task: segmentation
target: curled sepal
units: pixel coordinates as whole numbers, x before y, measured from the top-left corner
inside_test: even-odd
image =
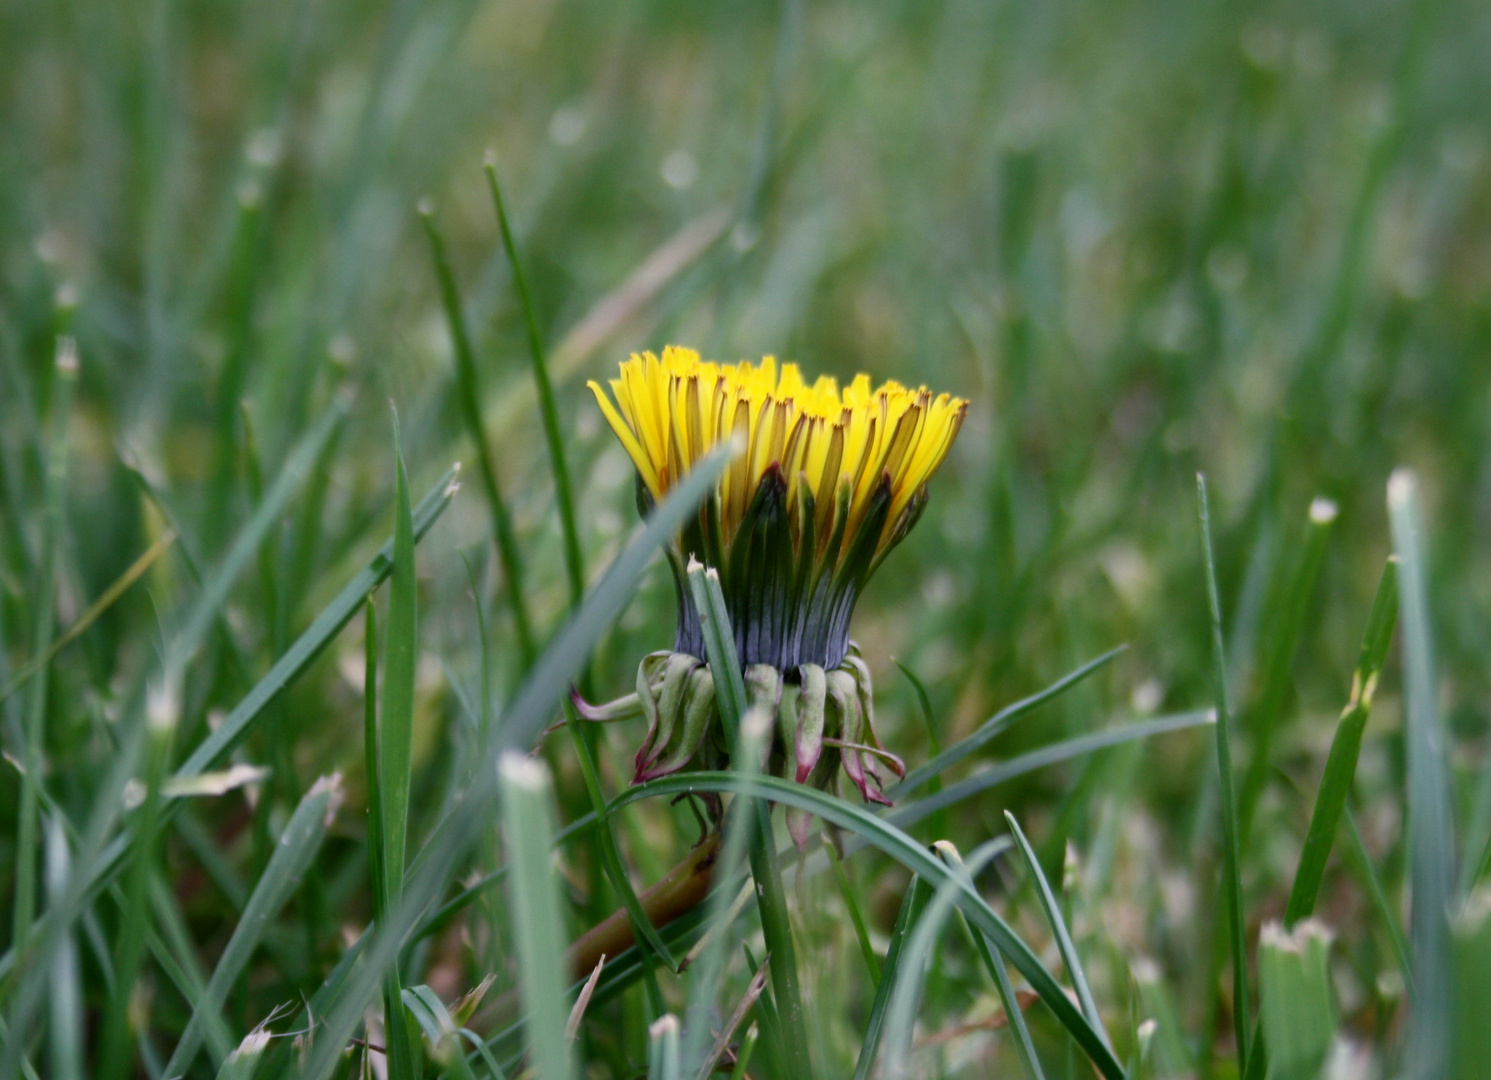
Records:
[[[646,767],[638,767],[633,783],[641,783],[676,772],[683,768],[698,751],[704,740],[716,711],[715,689],[712,675],[707,665],[694,666],[687,676],[688,683],[682,706],[682,730],[669,751],[660,761],[656,759]]]
[[[638,693],[632,693],[603,704],[593,705],[585,700],[576,687],[571,687],[570,700],[580,718],[587,721],[602,723],[634,719],[643,715],[643,709]]]
[[[662,670],[647,681],[653,698],[651,722],[648,734],[635,758],[635,769],[639,774],[647,771],[665,753],[672,737],[692,672],[703,664],[698,658],[684,653],[667,653],[659,666]],[[638,670],[639,696],[643,694],[644,671]]]
[[[853,671],[863,717],[862,742],[865,748],[865,763],[868,770],[880,784],[878,762],[883,761],[898,778],[904,779],[907,770],[901,758],[885,749],[875,728],[872,677],[868,666],[861,657],[857,646],[852,643],[844,662],[843,667]]]
[[[840,718],[840,745],[845,772],[866,801],[889,805],[889,800],[870,784],[865,767],[865,760],[874,761],[873,755],[868,755],[860,748],[864,743],[864,718],[855,677],[852,671],[840,667],[827,675],[828,697]]]
[[[796,727],[793,734],[794,746],[793,756],[796,766],[794,779],[799,783],[805,782],[817,764],[821,754],[825,729],[826,695],[826,676],[824,670],[815,663],[799,667],[800,688]]]

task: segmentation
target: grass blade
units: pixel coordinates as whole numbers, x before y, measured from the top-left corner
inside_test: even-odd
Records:
[[[573,1072],[570,1044],[564,1033],[569,1010],[565,1000],[567,974],[554,958],[564,955],[564,932],[560,921],[561,901],[549,850],[554,831],[551,806],[552,790],[547,768],[540,762],[509,750],[500,761],[503,822],[510,863],[512,929],[520,973],[520,993],[525,1011],[534,1073],[539,1080],[569,1080]]]
[[[983,934],[968,924],[965,916],[960,912],[964,925],[974,942],[981,959],[994,982],[1011,1029],[1015,1034],[1016,1051],[1028,1080],[1044,1080],[1044,1075],[1029,1032],[1019,1000],[1009,978],[1003,956],[990,948]],[[960,853],[949,841],[939,841],[935,846],[946,863],[967,874]]]
[[[394,542],[392,537],[335,597],[224,720],[222,724],[202,741],[173,776],[180,781],[209,769],[240,743],[251,725],[278,695],[297,679],[362,606],[364,601],[392,572]],[[421,540],[443,513],[458,489],[459,466],[452,466],[422,500],[414,513],[414,539]]]
[[[706,456],[658,506],[639,533],[624,549],[539,658],[507,708],[493,737],[493,751],[529,749],[596,645],[631,597],[648,563],[702,501],[736,451],[721,446]],[[309,1080],[322,1080],[335,1068],[338,1053],[352,1035],[386,968],[391,965],[470,847],[488,826],[497,780],[494,769],[479,767],[474,771],[471,785],[431,834],[405,885],[405,897],[362,951],[361,964],[338,983],[317,1013],[322,1029],[301,1073]]]
[[[751,845],[758,822],[754,800],[745,798],[733,801],[723,825],[724,842],[713,872],[713,880],[719,883],[710,899],[707,922],[710,927],[707,944],[696,967],[685,1016],[682,1067],[686,1072],[699,1072],[707,1065],[705,1058],[718,984],[724,971],[729,949],[734,943],[727,930],[736,908],[730,884],[736,880],[743,857]],[[770,745],[772,717],[759,708],[748,711],[742,723],[741,756],[735,759],[735,769],[742,776],[758,776]]]
[[[904,780],[886,789],[886,795],[893,799],[914,789],[942,773],[978,750],[1011,726],[1014,722],[1057,697],[1087,677],[1113,661],[1126,650],[1127,645],[1120,645],[1084,664],[1042,690],[1002,709],[966,738],[938,754],[931,760],[909,772]]]
[[[843,861],[832,843],[824,842],[824,852],[833,870],[836,884],[849,915],[859,945],[872,980],[878,989],[882,977],[880,962],[871,943],[867,925],[860,903]]]
[[[1454,876],[1454,846],[1443,728],[1437,705],[1438,687],[1434,664],[1430,614],[1416,476],[1401,468],[1388,481],[1387,502],[1398,568],[1402,608],[1406,694],[1407,807],[1406,846],[1409,853],[1412,900],[1410,926],[1416,994],[1406,1059],[1410,1075],[1419,1078],[1440,1077],[1447,1066],[1451,1008],[1447,918]]]
[[[535,651],[532,623],[523,593],[524,576],[522,559],[510,513],[501,491],[495,457],[481,417],[481,394],[476,362],[452,269],[446,254],[443,240],[434,221],[434,207],[428,200],[422,200],[417,208],[430,245],[440,294],[455,357],[460,406],[470,436],[476,449],[481,480],[492,517],[498,555],[507,585],[516,638],[525,668],[531,665]]]
[[[824,792],[774,777],[746,778],[733,773],[699,772],[671,775],[636,786],[619,795],[613,806],[625,805],[643,798],[706,792],[750,793],[761,799],[803,809],[864,840],[937,887],[955,875],[916,840],[881,817]],[[1074,1006],[1031,949],[974,889],[963,887],[958,894],[958,905],[968,918],[1013,963],[1108,1080],[1124,1080],[1125,1070],[1078,1007]]]
[[[959,892],[972,887],[972,878],[997,856],[1008,849],[1009,844],[1001,839],[985,843],[972,852],[966,874],[948,876],[939,886],[912,933],[892,989],[885,1027],[885,1048],[881,1074],[890,1080],[900,1080],[911,1075],[910,1068],[913,1029],[926,966],[938,937],[954,910],[953,904]]]
[[[1057,940],[1058,947],[1075,989],[1084,1014],[1093,1028],[1111,1050],[1111,1044],[1087,982],[1075,947],[1057,901],[1035,854],[1013,814],[1006,810],[1005,816],[1033,877],[1038,897]]]
[[[1069,739],[1016,757],[977,772],[934,795],[896,807],[885,814],[885,819],[904,829],[936,813],[993,787],[1038,769],[1086,755],[1116,745],[1161,734],[1212,724],[1214,716],[1212,709],[1190,711],[1119,726]]]
[[[648,1067],[647,1080],[682,1080],[683,1072],[680,1050],[680,1027],[678,1019],[670,1013],[658,1019],[649,1029]]]
[[[1260,1031],[1266,1033],[1269,1062],[1267,1076],[1272,1080],[1311,1080],[1319,1076],[1337,1029],[1327,959],[1330,938],[1324,927],[1309,919],[1289,933],[1278,922],[1265,925],[1260,933],[1259,947]]]
[[[54,633],[57,554],[63,522],[70,441],[71,404],[78,376],[78,360],[75,342],[69,337],[58,339],[54,369],[54,408],[46,471],[38,580],[33,602],[35,615],[33,648],[40,665],[26,702],[23,744],[24,761],[14,858],[16,867],[12,934],[13,950],[18,954],[26,951],[36,909],[40,790],[44,769],[45,727],[48,687],[46,649]]]
[[[229,993],[274,918],[291,896],[316,855],[342,799],[341,779],[335,775],[318,780],[303,798],[275,846],[273,856],[252,893],[244,913],[227,944],[209,980],[202,1000],[198,1004],[164,1072],[168,1076],[183,1076],[201,1046],[203,1032],[201,1014],[205,1010],[221,1011]]]
[[[54,659],[62,650],[75,641],[129,590],[173,544],[177,538],[174,530],[167,528],[81,615],[40,654],[23,667],[0,691],[0,703],[4,702]]]
[[[790,920],[772,832],[769,804],[757,801],[753,807],[756,820],[748,841],[752,877],[756,886],[758,908],[771,970],[772,990],[780,1019],[787,1066],[796,1077],[811,1079],[813,1074]],[[740,729],[747,701],[743,676],[717,571],[692,560],[688,570],[689,584],[702,621],[707,658],[714,676],[719,712],[733,761],[748,760]]]
[[[1239,823],[1240,845],[1246,849],[1258,800],[1264,791],[1269,774],[1274,736],[1280,726],[1294,659],[1304,627],[1310,600],[1315,591],[1332,527],[1338,515],[1337,504],[1319,496],[1311,504],[1299,561],[1284,593],[1281,618],[1268,636],[1268,648],[1261,678],[1261,690],[1257,701],[1247,715],[1253,740],[1252,753],[1239,794]]]
[[[575,517],[572,490],[554,398],[535,309],[512,232],[497,173],[495,153],[489,150],[485,162],[485,170],[499,225],[503,246],[511,268],[514,286],[523,312],[543,428],[555,485],[555,492],[563,539],[565,562],[573,607],[583,599],[585,580],[583,559]]]
[[[896,922],[892,930],[880,981],[867,1024],[854,1075],[853,1080],[868,1080],[875,1063],[883,1033],[886,1015],[892,993],[911,932],[932,894],[932,888],[919,877],[913,877],[904,896]]]
[[[1369,615],[1350,694],[1333,739],[1284,916],[1286,930],[1312,913],[1323,880],[1329,854],[1354,780],[1362,739],[1378,681],[1397,618],[1397,559],[1390,559],[1384,570]]]
[[[377,771],[374,777],[380,814],[378,826],[380,882],[384,913],[391,912],[401,898],[405,873],[413,744],[414,702],[418,641],[417,585],[412,514],[397,414],[393,421],[396,472],[394,545],[380,715],[376,728]],[[391,967],[385,976],[385,1024],[391,1080],[414,1080],[418,1076],[415,1050],[405,1018],[397,967]]]
[[[1484,1074],[1487,1062],[1491,1060],[1491,1026],[1485,1022],[1485,1003],[1491,999],[1491,891],[1482,891],[1474,896],[1454,921],[1451,940],[1454,981],[1455,1028],[1449,1076],[1453,1080],[1476,1080]]]
[[[1199,515],[1211,625],[1214,691],[1216,700],[1216,742],[1221,802],[1223,858],[1223,886],[1227,901],[1229,936],[1233,973],[1233,1018],[1239,1058],[1238,1074],[1247,1074],[1247,1053],[1250,1043],[1247,956],[1242,898],[1238,814],[1233,772],[1230,731],[1231,719],[1227,689],[1226,654],[1223,641],[1221,608],[1216,578],[1208,493],[1204,474],[1197,474]]]
[[[83,1021],[83,999],[76,942],[69,930],[58,948],[53,950],[48,975],[50,1006],[48,1033],[50,1076],[57,1080],[82,1080],[82,1049],[85,1045]],[[70,870],[70,850],[63,823],[53,816],[48,823],[45,851],[46,884],[49,901],[57,901],[66,888]]]

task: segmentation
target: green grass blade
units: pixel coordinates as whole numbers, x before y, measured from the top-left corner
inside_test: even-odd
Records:
[[[1089,987],[1075,946],[1056,898],[1033,850],[1013,814],[1006,810],[1005,816],[1034,880],[1038,897],[1055,936],[1061,956],[1071,978],[1084,1014],[1093,1028],[1111,1050],[1111,1044]]]
[[[78,360],[75,341],[65,337],[58,340],[55,359],[52,431],[48,448],[40,548],[40,564],[33,604],[35,615],[33,641],[34,655],[42,659],[54,633],[57,556],[61,537],[67,483],[72,400],[78,377]],[[23,767],[14,858],[16,867],[12,931],[13,950],[25,952],[36,911],[40,789],[44,772],[45,719],[48,694],[47,666],[41,664],[25,704]]]
[[[825,841],[824,852],[833,870],[835,881],[850,918],[861,951],[873,983],[878,988],[882,977],[880,961],[873,948],[861,904],[843,861],[832,843]]]
[[[994,981],[1011,1030],[1015,1036],[1015,1047],[1027,1080],[1045,1080],[1019,1001],[1009,977],[1003,956],[991,948],[983,934],[968,924],[966,917],[959,913],[965,928],[971,937],[982,962]],[[949,841],[939,841],[935,846],[946,863],[967,874],[960,853]]]
[[[903,898],[896,922],[892,930],[880,981],[866,1026],[853,1080],[868,1080],[873,1069],[883,1035],[887,1011],[910,935],[933,892],[932,888],[919,877],[913,877]]]
[[[1300,557],[1282,598],[1282,612],[1268,636],[1268,649],[1261,676],[1261,689],[1254,707],[1246,713],[1249,722],[1244,726],[1252,733],[1252,755],[1238,796],[1240,846],[1247,848],[1257,804],[1265,788],[1271,765],[1271,750],[1276,733],[1281,725],[1294,660],[1306,621],[1306,615],[1319,577],[1332,527],[1338,515],[1336,504],[1325,498],[1316,498],[1311,504]]]
[[[917,700],[920,713],[926,729],[931,760],[935,760],[943,753],[929,693],[922,681],[910,668],[893,658],[893,662],[911,684]],[[930,833],[935,836],[945,836],[948,832],[945,813],[935,814],[929,826]],[[936,796],[942,789],[942,781],[940,775],[930,777],[926,782],[929,793]]]
[[[1260,1003],[1260,1031],[1266,1034],[1269,1060],[1267,1075],[1271,1080],[1313,1080],[1319,1075],[1337,1030],[1327,958],[1330,936],[1321,925],[1309,919],[1289,933],[1278,922],[1265,925],[1260,934],[1258,959]]]
[[[707,923],[711,928],[709,941],[694,969],[684,1024],[684,1040],[682,1048],[682,1069],[691,1074],[699,1072],[705,1063],[705,1055],[711,1036],[710,1028],[718,988],[733,941],[730,937],[726,923],[734,906],[731,889],[716,886],[709,901]],[[754,800],[743,798],[733,801],[724,824],[724,840],[713,871],[713,880],[721,884],[735,881],[758,824]],[[770,746],[772,717],[758,707],[748,711],[742,722],[741,755],[733,762],[739,775],[754,776],[759,774]]]
[[[270,922],[293,894],[314,859],[342,798],[340,779],[334,776],[318,780],[303,798],[278,841],[270,861],[258,883],[207,984],[206,990],[164,1071],[169,1076],[183,1076],[201,1046],[203,1031],[199,1015],[206,1009],[221,1011],[233,986],[267,931]]]
[[[401,897],[404,885],[412,766],[415,686],[418,648],[418,600],[412,513],[397,414],[393,421],[396,474],[394,544],[380,714],[377,731],[377,801],[380,811],[378,832],[384,912],[392,912]],[[385,1027],[391,1080],[416,1080],[418,1063],[404,1014],[397,967],[385,973]]]
[[[787,1064],[795,1076],[811,1079],[813,1072],[790,919],[772,832],[769,805],[760,801],[753,806],[756,822],[748,841],[751,870],[756,887],[757,903],[771,970],[771,987],[780,1020]],[[692,561],[688,570],[689,583],[700,616],[723,729],[734,761],[742,760],[744,750],[740,728],[747,706],[745,684],[717,571]]]
[[[497,217],[503,245],[512,272],[513,282],[523,312],[543,428],[555,485],[555,491],[563,539],[565,563],[570,589],[572,607],[580,603],[584,593],[585,575],[570,479],[554,397],[535,309],[512,232],[497,173],[495,154],[489,150],[485,162],[485,170]]]
[[[503,713],[494,737],[493,751],[528,750],[553,714],[566,691],[586,663],[592,650],[630,600],[649,561],[698,506],[735,453],[733,447],[720,447],[708,454],[656,508],[641,531],[618,556],[542,654]],[[495,770],[475,769],[472,785],[431,834],[405,885],[405,897],[363,951],[362,964],[340,981],[318,1015],[323,1026],[301,1074],[309,1080],[322,1080],[335,1068],[338,1053],[356,1029],[365,1006],[425,912],[443,890],[464,854],[489,825],[496,784]]]
[[[561,920],[561,899],[549,849],[554,831],[551,806],[552,788],[547,769],[538,761],[509,750],[500,761],[503,822],[510,865],[512,931],[518,958],[520,995],[524,1005],[534,1073],[538,1080],[569,1080],[573,1071],[570,1043],[564,1034],[569,1010],[565,1000],[567,974],[558,958],[564,956],[565,936]]]
[[[77,944],[70,930],[58,948],[52,950],[48,974],[49,1005],[48,1036],[50,1075],[55,1080],[82,1080],[82,1050],[85,1045],[83,999]],[[70,852],[64,825],[54,816],[48,824],[45,848],[46,889],[49,900],[55,902],[65,892],[70,872]]]
[[[911,1055],[913,1030],[926,967],[938,938],[955,909],[954,904],[959,893],[972,887],[972,878],[997,856],[1010,848],[1006,841],[998,839],[985,843],[971,853],[965,874],[950,874],[939,886],[912,932],[892,990],[885,1025],[882,1075],[889,1080],[901,1080],[911,1075]]]
[[[402,991],[404,1005],[416,1019],[444,1069],[459,1080],[475,1080],[475,1076],[461,1048],[457,1025],[442,1001],[428,986],[421,985]]]
[[[680,1049],[680,1025],[676,1016],[665,1014],[649,1028],[648,1069],[647,1080],[682,1080],[684,1074]]]
[[[1105,730],[1075,737],[1013,758],[982,770],[946,788],[941,793],[895,807],[884,814],[887,820],[904,829],[942,810],[998,785],[1041,768],[1080,757],[1106,748],[1157,735],[1212,724],[1214,715],[1211,709],[1186,712],[1118,726]]]
[[[525,578],[522,557],[511,518],[498,478],[497,461],[483,423],[481,411],[481,391],[476,361],[452,268],[447,257],[442,237],[435,223],[433,205],[424,199],[418,209],[429,243],[456,364],[458,394],[463,418],[476,450],[480,476],[491,514],[499,559],[506,582],[516,638],[525,667],[531,665],[535,650],[532,622],[524,595]]]
[[[176,531],[167,528],[86,610],[73,621],[66,631],[56,637],[44,651],[22,667],[0,691],[1,704],[28,682],[70,644],[75,641],[122,597],[155,563],[177,539]]]
[[[1392,906],[1388,899],[1375,866],[1362,838],[1353,813],[1348,806],[1343,815],[1350,843],[1349,850],[1356,864],[1358,875],[1366,889],[1371,906],[1387,933],[1407,991],[1411,999],[1415,996],[1414,972],[1408,944]]]
[[[1042,690],[999,711],[970,735],[937,755],[931,760],[909,772],[904,780],[886,789],[886,795],[894,799],[929,781],[974,753],[1011,726],[1014,722],[1054,699],[1115,659],[1126,650],[1127,645],[1121,645],[1089,661]]]
[[[1211,619],[1212,666],[1217,719],[1215,731],[1221,802],[1223,861],[1223,888],[1226,898],[1233,977],[1233,1018],[1239,1058],[1239,1074],[1247,1074],[1247,1049],[1250,1043],[1248,976],[1240,861],[1241,853],[1237,802],[1235,794],[1230,727],[1231,718],[1227,687],[1226,654],[1223,641],[1221,608],[1216,578],[1208,493],[1204,475],[1197,473],[1199,514],[1208,601]]]
[[[1387,502],[1399,574],[1406,690],[1407,820],[1405,844],[1409,854],[1413,904],[1409,922],[1414,964],[1416,995],[1406,1060],[1411,1075],[1422,1078],[1441,1076],[1447,1064],[1451,1008],[1447,918],[1454,878],[1454,844],[1443,727],[1439,712],[1422,528],[1414,473],[1400,468],[1389,480]]]
[[[178,779],[186,779],[209,769],[241,742],[256,719],[320,654],[363,605],[365,599],[388,577],[393,567],[393,542],[391,538],[335,597],[222,722],[218,728],[206,737],[173,775]],[[445,510],[458,489],[458,467],[452,467],[427,494],[414,512],[414,538],[421,540]]]
[[[845,801],[812,788],[769,776],[750,779],[732,773],[701,772],[670,775],[632,788],[619,795],[612,808],[645,798],[705,792],[742,792],[807,811],[869,843],[936,887],[948,879],[953,873],[918,842],[885,819]],[[1108,1080],[1123,1080],[1124,1069],[1096,1031],[1014,930],[973,889],[963,888],[958,895],[958,905],[968,917],[1018,969]]]
[[[1396,560],[1388,560],[1369,614],[1349,697],[1334,736],[1283,918],[1286,929],[1312,913],[1325,873],[1327,861],[1354,780],[1362,739],[1380,674],[1397,619],[1397,583]]]
[[[1484,1074],[1491,1059],[1491,1026],[1485,1021],[1485,1004],[1491,997],[1491,891],[1483,890],[1471,898],[1452,926],[1451,946],[1454,975],[1453,995],[1455,1022],[1450,1060],[1449,1080],[1476,1080]]]

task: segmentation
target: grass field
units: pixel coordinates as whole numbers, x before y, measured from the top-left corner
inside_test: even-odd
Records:
[[[0,1051],[0,1078],[327,1077],[940,1077],[1477,1080],[1491,1073],[1491,109],[1491,7],[1463,0],[1290,4],[977,0],[581,3],[0,0]],[[714,665],[730,768],[630,784],[645,721],[587,725],[561,708],[572,683],[592,702],[626,695],[645,654],[672,645],[675,587],[659,548],[712,483],[713,459],[639,524],[632,465],[583,384],[670,342],[728,362],[770,354],[847,382],[858,372],[967,397],[969,411],[919,524],[868,584],[852,626],[873,682],[878,735],[912,772],[889,811],[757,772],[762,738],[735,665]],[[730,639],[701,574],[705,641]],[[801,854],[776,802],[812,814]],[[698,810],[724,797],[724,836]]]

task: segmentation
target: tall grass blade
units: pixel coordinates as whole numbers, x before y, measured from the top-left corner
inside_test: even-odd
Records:
[[[57,555],[60,545],[68,471],[72,401],[78,377],[78,359],[75,341],[65,336],[58,340],[55,355],[52,431],[48,446],[38,575],[32,606],[34,612],[33,653],[42,662],[25,704],[22,775],[14,858],[16,866],[11,949],[18,953],[26,951],[36,910],[40,790],[44,768],[45,725],[48,695],[46,651],[54,632]]]
[[[1042,690],[1002,709],[971,734],[908,773],[905,780],[886,789],[886,795],[894,799],[918,787],[944,772],[980,749],[1011,726],[1014,722],[1054,699],[1115,659],[1126,650],[1127,645],[1120,645],[1084,664]]]
[[[772,832],[769,804],[757,801],[752,808],[756,821],[748,839],[750,864],[771,974],[772,989],[782,1029],[783,1049],[792,1075],[810,1080],[813,1073],[790,919]],[[740,729],[747,707],[745,684],[717,571],[691,560],[687,574],[704,633],[706,657],[714,677],[719,713],[733,762],[749,757]]]
[[[710,1037],[710,1024],[719,984],[724,971],[728,953],[734,943],[728,928],[735,908],[733,892],[729,885],[736,880],[758,823],[754,800],[747,797],[733,800],[723,824],[724,841],[713,871],[713,880],[717,883],[710,900],[706,921],[711,927],[707,944],[694,968],[684,1026],[682,1067],[686,1072],[697,1073],[707,1064],[705,1056]],[[735,771],[746,776],[759,775],[770,745],[772,717],[762,708],[749,709],[742,723],[742,736],[738,744],[742,754],[734,761]]]
[[[1452,951],[1454,1019],[1453,1043],[1450,1053],[1449,1080],[1477,1080],[1484,1075],[1491,1060],[1491,1024],[1486,1023],[1485,1004],[1491,997],[1491,890],[1482,890],[1473,896],[1453,923],[1450,945]]]
[[[934,814],[991,788],[1041,768],[1083,756],[1106,748],[1157,735],[1210,725],[1214,722],[1214,710],[1204,709],[1185,712],[1115,727],[1065,740],[1018,756],[981,770],[933,795],[895,807],[885,813],[886,820],[904,829]]]
[[[1290,932],[1277,923],[1266,924],[1260,933],[1259,950],[1260,1031],[1266,1036],[1269,1080],[1313,1080],[1320,1075],[1338,1026],[1331,996],[1331,981],[1327,958],[1330,936],[1323,926],[1309,919]]]
[[[393,567],[391,575],[380,713],[377,729],[377,747],[376,800],[380,810],[378,831],[381,886],[384,912],[392,912],[401,897],[404,885],[412,766],[415,684],[418,647],[417,583],[412,514],[397,414],[393,420],[396,475]],[[387,971],[384,992],[388,1063],[392,1080],[416,1080],[418,1066],[402,1002],[397,967]]]
[[[1233,1019],[1239,1059],[1238,1072],[1247,1074],[1247,1053],[1250,1042],[1248,968],[1240,867],[1241,847],[1234,781],[1230,728],[1231,718],[1227,687],[1226,654],[1223,641],[1221,604],[1217,586],[1208,493],[1204,474],[1197,474],[1199,516],[1211,626],[1213,680],[1216,703],[1216,747],[1220,786],[1223,857],[1223,891],[1226,898],[1233,977]]]
[[[885,1047],[881,1074],[888,1080],[901,1080],[911,1075],[912,1037],[926,966],[940,934],[954,911],[954,902],[960,892],[972,887],[972,878],[997,856],[1008,849],[1008,843],[1001,840],[988,841],[972,852],[965,873],[949,875],[939,886],[912,933],[895,979],[885,1024]]]
[[[897,918],[892,930],[881,977],[866,1026],[853,1080],[868,1080],[874,1067],[884,1032],[886,1017],[892,995],[911,934],[933,892],[933,888],[920,878],[913,876],[903,897]]]
[[[727,445],[709,453],[658,506],[639,533],[618,556],[530,670],[494,732],[492,752],[529,749],[594,648],[631,597],[649,561],[698,506],[736,451]],[[352,1035],[372,994],[431,904],[448,883],[458,864],[489,823],[497,786],[495,770],[484,766],[475,770],[473,782],[431,834],[405,885],[405,897],[362,951],[361,964],[354,971],[350,963],[320,1006],[321,1029],[301,1073],[310,1080],[323,1080],[336,1065],[336,1054]]]
[[[556,407],[535,308],[513,235],[497,173],[495,153],[489,150],[485,160],[485,170],[497,217],[503,245],[512,273],[513,281],[523,313],[543,429],[554,480],[572,607],[580,603],[584,593],[585,575],[570,479]]]
[[[521,997],[524,1005],[533,1069],[537,1080],[569,1080],[573,1071],[570,1044],[564,1032],[569,1009],[565,1000],[567,974],[556,958],[563,956],[565,939],[561,918],[561,900],[549,849],[554,831],[551,806],[552,787],[545,765],[510,750],[500,759],[502,814],[510,864],[510,897],[513,939],[518,958]]]
[[[1417,481],[1412,471],[1398,469],[1388,482],[1387,501],[1401,593],[1406,693],[1407,819],[1405,844],[1409,854],[1413,902],[1409,924],[1415,975],[1416,994],[1405,1063],[1413,1080],[1428,1080],[1442,1076],[1447,1066],[1452,1010],[1447,918],[1454,878],[1454,842],[1443,728],[1437,705],[1438,685],[1435,671],[1422,525],[1418,504]]]
[[[498,556],[506,582],[516,638],[525,667],[531,664],[535,650],[532,622],[524,595],[525,581],[522,558],[511,516],[498,479],[497,462],[482,419],[481,404],[482,398],[477,365],[453,272],[446,254],[443,239],[435,223],[433,204],[423,199],[417,208],[430,245],[439,290],[456,363],[458,395],[463,419],[476,449],[480,476],[492,518]]]
[[[1011,1030],[1015,1036],[1015,1047],[1027,1080],[1044,1080],[1044,1075],[1018,997],[1010,980],[1003,956],[996,950],[991,949],[984,935],[967,923],[966,915],[958,913],[972,939],[982,962],[994,981]],[[949,841],[939,841],[935,846],[945,862],[966,874],[965,864],[956,848]]]
[[[1298,562],[1282,596],[1280,613],[1267,638],[1268,646],[1261,677],[1261,688],[1254,707],[1245,713],[1252,736],[1252,753],[1239,794],[1239,822],[1240,846],[1247,848],[1257,804],[1265,788],[1271,765],[1271,751],[1275,736],[1283,721],[1283,713],[1295,656],[1304,628],[1310,600],[1314,593],[1338,509],[1335,503],[1318,496],[1311,504]]]
[[[1033,850],[1013,814],[1006,810],[1005,816],[1034,880],[1038,898],[1055,936],[1061,956],[1071,978],[1084,1014],[1092,1027],[1111,1050],[1111,1044],[1086,979],[1079,957],[1057,900]]]
[[[819,790],[767,775],[753,779],[722,771],[674,774],[633,787],[619,795],[612,805],[625,805],[643,798],[706,792],[750,793],[762,799],[805,810],[867,842],[936,887],[956,875],[913,838],[883,818]],[[1107,1080],[1124,1080],[1124,1068],[1078,1007],[1074,1006],[1031,949],[973,888],[963,887],[957,894],[958,906],[1023,975]]]
[[[270,923],[298,887],[303,876],[310,867],[343,798],[340,778],[335,775],[318,780],[303,798],[277,842],[273,856],[250,897],[249,902],[214,969],[203,996],[164,1070],[167,1076],[183,1076],[200,1048],[203,1034],[201,1014],[206,1010],[221,1011],[235,982],[262,941]]]
[[[69,930],[58,948],[52,951],[48,977],[50,1011],[48,1029],[50,1076],[55,1080],[82,1080],[82,1052],[84,1045],[84,999],[77,946],[73,933]],[[70,872],[70,850],[64,827],[60,819],[53,817],[48,821],[45,851],[46,885],[49,902],[57,901],[64,894]]]
[[[5,701],[48,665],[61,652],[85,632],[146,573],[177,539],[175,531],[168,528],[112,583],[95,600],[62,634],[58,635],[42,653],[23,666],[0,691],[0,704]]]
[[[1287,930],[1312,913],[1324,876],[1327,862],[1355,776],[1362,739],[1379,678],[1397,619],[1397,561],[1394,557],[1386,565],[1369,614],[1348,701],[1342,713],[1329,753],[1283,920]]]
[[[186,779],[209,769],[241,742],[256,719],[320,654],[363,605],[365,599],[387,578],[393,569],[394,543],[392,537],[370,560],[368,566],[354,576],[212,733],[204,739],[173,775],[178,779]],[[419,542],[437,521],[458,490],[459,466],[452,466],[422,500],[414,513],[414,539]]]
[[[658,1019],[649,1029],[648,1065],[647,1080],[682,1080],[684,1075],[680,1050],[680,1027],[678,1019],[670,1013]]]

